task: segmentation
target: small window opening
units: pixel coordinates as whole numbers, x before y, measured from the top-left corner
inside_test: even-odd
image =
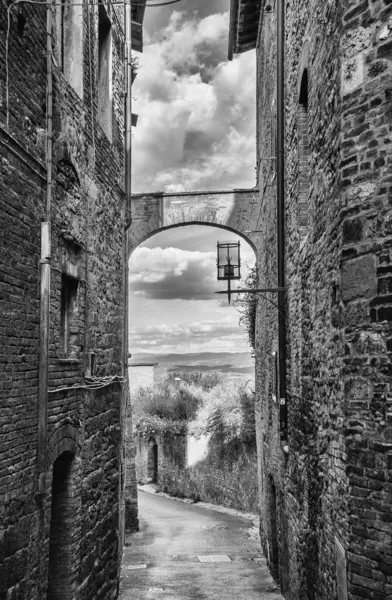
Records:
[[[83,94],[83,6],[78,2],[71,0],[70,2],[62,4],[61,11],[61,64],[63,73],[65,77],[81,98]]]
[[[99,19],[98,42],[98,118],[100,123],[108,138],[111,139],[112,119],[112,93],[111,89],[112,79],[112,40],[111,23],[109,18],[103,5],[99,3]]]
[[[305,68],[302,78],[300,90],[298,112],[298,143],[299,165],[299,222],[300,232],[302,236],[307,234],[309,223],[309,134],[308,111],[308,72]]]
[[[76,320],[78,313],[77,299],[78,285],[79,283],[77,279],[63,274],[62,277],[61,300],[61,312],[60,335],[60,349],[65,356],[72,358],[77,358],[77,352],[78,348],[77,344],[78,332],[76,329]]]
[[[22,38],[23,37],[26,23],[26,19],[23,14],[19,13],[17,19],[17,29],[18,37]]]

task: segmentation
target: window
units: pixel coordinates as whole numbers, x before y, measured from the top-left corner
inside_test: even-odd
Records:
[[[71,0],[70,2],[62,4],[61,9],[61,64],[63,73],[65,77],[81,98],[83,94],[83,8],[81,2],[75,0]]]
[[[62,274],[61,301],[60,341],[60,350],[64,355],[66,357],[73,358],[77,358],[77,352],[79,348],[77,344],[78,335],[78,331],[76,327],[76,319],[78,315],[77,299],[78,285],[79,284],[78,279]]]
[[[306,68],[302,75],[299,98],[298,113],[298,146],[299,168],[299,224],[301,237],[307,234],[309,223],[309,135],[308,112],[308,72]]]
[[[99,4],[99,20],[98,43],[98,119],[107,136],[111,141],[112,133],[112,43],[111,22],[102,4]]]

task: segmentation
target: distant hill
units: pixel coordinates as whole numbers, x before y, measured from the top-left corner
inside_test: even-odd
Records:
[[[144,353],[132,354],[130,363],[135,364],[145,362],[158,363],[158,368],[162,373],[162,377],[166,373],[201,371],[201,372],[218,371],[227,375],[249,379],[254,379],[254,362],[249,352],[234,353],[226,352],[219,353],[211,352],[204,352],[202,353],[174,354],[162,354]]]

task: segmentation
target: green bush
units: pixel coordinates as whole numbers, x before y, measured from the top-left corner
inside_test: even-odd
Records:
[[[185,424],[194,418],[201,402],[203,394],[217,386],[221,379],[220,374],[216,373],[203,374],[199,372],[191,373],[181,373],[175,374],[170,374],[162,384],[139,388],[134,396],[135,416],[134,430],[136,434],[146,436],[148,431],[151,434],[169,432],[177,433],[179,429],[184,430]]]
[[[211,438],[226,444],[236,440],[252,445],[255,444],[254,392],[245,385],[239,387],[229,381],[217,386],[204,395],[194,420],[189,424],[189,432],[197,437],[210,434]]]
[[[152,435],[167,434],[178,435],[186,433],[187,427],[186,421],[176,421],[152,415],[143,415],[134,424],[134,433],[141,438],[147,439]]]
[[[178,434],[188,431],[197,437],[201,435],[210,435],[212,439],[219,443],[228,444],[236,441],[250,445],[255,445],[254,392],[245,385],[239,387],[233,380],[223,381],[219,374],[181,373],[181,381],[176,380],[172,374],[162,384],[139,389],[137,393],[137,402],[138,410],[134,424],[135,434],[146,438],[150,435],[167,433]]]

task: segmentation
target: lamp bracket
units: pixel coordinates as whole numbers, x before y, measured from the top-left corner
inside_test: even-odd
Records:
[[[251,293],[261,293],[262,297],[275,307],[282,314],[284,319],[285,313],[283,309],[282,311],[282,307],[277,304],[265,295],[263,294],[270,292],[275,293],[284,292],[288,291],[286,287],[269,288],[260,288],[242,289],[230,290],[230,280],[228,280],[229,287],[228,290],[214,292],[220,294],[228,294],[228,299],[229,305],[231,300],[231,294]]]
[[[235,293],[239,294],[244,293],[264,293],[269,292],[276,293],[288,291],[286,287],[278,287],[276,288],[261,288],[242,289],[230,290],[230,294],[234,294]],[[214,293],[221,294],[227,294],[227,290],[223,290],[225,291],[218,291]]]

